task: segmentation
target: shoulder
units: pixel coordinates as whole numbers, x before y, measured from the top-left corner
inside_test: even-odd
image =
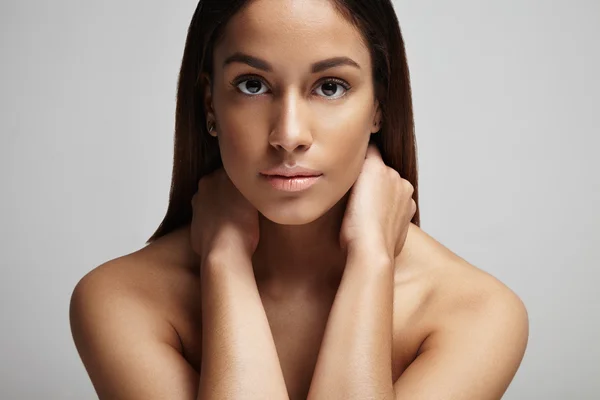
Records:
[[[411,224],[406,242],[406,252],[396,259],[396,285],[405,286],[414,285],[420,287],[426,299],[426,307],[430,316],[432,329],[441,329],[448,324],[464,322],[470,318],[475,320],[496,319],[500,316],[511,319],[516,324],[521,326],[523,334],[528,324],[527,312],[525,306],[519,297],[502,282],[490,274],[464,260],[416,226]]]
[[[427,304],[438,320],[444,315],[454,314],[458,312],[485,313],[491,308],[496,308],[503,305],[509,309],[518,318],[525,317],[526,312],[524,304],[514,292],[498,279],[481,269],[474,266],[451,251],[415,225],[411,224],[405,245],[406,249],[396,260],[395,273],[396,285],[418,284],[427,294],[428,300]]]
[[[406,288],[417,287],[423,300],[417,309],[422,328],[422,339],[414,365],[407,376],[437,371],[440,385],[442,380],[456,378],[453,382],[448,381],[448,392],[466,390],[476,398],[489,398],[490,393],[499,393],[506,389],[521,362],[528,341],[529,327],[527,311],[522,301],[510,288],[488,273],[472,265],[448,249],[413,224],[410,229],[406,244],[406,253],[398,258],[396,265],[396,291]],[[467,381],[459,383],[460,374],[475,379],[488,380],[490,387],[488,391],[472,386]],[[487,394],[476,397],[480,390]],[[400,379],[411,382],[411,378]]]
[[[144,377],[158,372],[158,362],[171,367],[172,379],[181,381],[180,388],[192,388],[195,377],[194,372],[181,358],[182,344],[174,324],[186,298],[185,292],[195,292],[193,274],[184,253],[177,245],[179,233],[166,236],[138,251],[109,261],[97,267],[85,275],[76,285],[71,296],[69,313],[71,330],[76,347],[97,392],[105,398],[123,397],[134,392],[140,393]],[[157,385],[167,384],[155,382],[153,390],[160,390]],[[124,377],[128,377],[129,383],[124,383]],[[150,392],[150,386],[145,386]]]
[[[145,313],[150,317],[167,321],[172,313],[172,307],[177,300],[176,295],[189,289],[196,290],[196,282],[192,265],[194,261],[191,249],[185,244],[186,230],[179,230],[165,236],[143,248],[130,254],[108,261],[95,268],[82,277],[73,290],[70,307],[71,319],[76,321],[90,317],[90,311],[103,312],[115,312],[119,314],[133,313],[139,316]]]
[[[162,301],[166,299],[164,288],[168,281],[176,279],[177,270],[168,259],[168,254],[164,250],[164,243],[156,242],[144,248],[132,253],[106,262],[92,270],[82,277],[73,290],[70,303],[70,319],[74,335],[79,334],[79,329],[99,324],[109,324],[138,318],[147,321],[160,321],[162,316],[167,314]],[[164,326],[159,329],[166,338],[170,336]]]
[[[497,351],[504,354],[516,368],[523,357],[529,336],[529,322],[526,307],[518,295],[495,277],[463,260],[458,259],[447,263],[444,269],[440,270],[434,278],[430,325],[430,334],[420,350],[425,351],[434,347],[456,345],[463,342],[466,349],[472,346],[466,342],[471,341],[480,349],[485,349],[490,355]]]

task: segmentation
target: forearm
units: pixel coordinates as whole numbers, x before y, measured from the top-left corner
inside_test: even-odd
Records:
[[[211,254],[202,267],[202,322],[203,326],[202,345],[202,364],[198,399],[267,399],[272,400],[289,399],[269,324],[259,294],[250,260],[238,255],[225,254],[221,252]]]
[[[392,338],[393,310],[393,266],[387,257],[373,252],[349,255],[343,277],[331,310],[318,358],[308,398],[309,400],[336,399],[369,399],[386,400],[395,398],[392,379]]]

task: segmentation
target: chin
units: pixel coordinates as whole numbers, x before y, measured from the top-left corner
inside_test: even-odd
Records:
[[[287,194],[263,190],[256,190],[260,186],[240,185],[238,188],[240,191],[258,212],[266,219],[278,225],[297,226],[310,224],[323,217],[335,208],[336,205],[343,203],[349,193],[349,189],[339,192],[331,185],[319,188],[317,183],[313,188],[301,193],[291,193]]]
[[[298,207],[297,205],[290,204],[286,205],[276,206],[271,205],[267,207],[257,208],[260,213],[267,219],[274,223],[282,225],[305,225],[313,222],[322,216],[328,211],[325,209],[317,209],[310,207]]]

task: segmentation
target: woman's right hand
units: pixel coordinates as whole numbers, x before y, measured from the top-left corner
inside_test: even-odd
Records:
[[[193,216],[191,226],[191,243],[192,247],[201,260],[205,260],[209,253],[215,250],[238,251],[251,258],[258,244],[259,238],[259,229],[258,212],[233,184],[224,169],[220,168],[214,172],[201,178],[198,184],[198,189],[192,200]]]

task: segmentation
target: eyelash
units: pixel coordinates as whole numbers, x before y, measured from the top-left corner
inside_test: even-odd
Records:
[[[254,75],[245,75],[238,77],[231,82],[231,85],[239,92],[243,95],[250,97],[257,97],[263,95],[267,93],[256,95],[249,95],[240,91],[238,87],[242,82],[255,80],[260,82],[264,85],[268,87],[265,81],[260,76]],[[332,77],[326,77],[321,80],[317,86],[319,86],[327,83],[331,83],[338,84],[344,88],[345,93],[339,97],[331,99],[328,101],[338,100],[346,96],[352,88],[347,82],[341,79]],[[324,97],[326,99],[328,98]]]

